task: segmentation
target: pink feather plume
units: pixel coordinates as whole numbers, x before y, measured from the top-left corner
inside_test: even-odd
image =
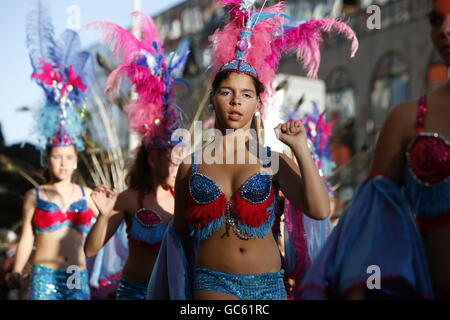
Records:
[[[152,69],[144,65],[138,64],[138,59],[142,58],[144,53],[163,58],[164,52],[155,24],[151,18],[140,12],[133,12],[132,16],[137,20],[136,28],[141,32],[139,40],[129,31],[109,21],[102,21],[91,23],[90,26],[98,27],[104,31],[104,35],[101,41],[109,43],[111,49],[115,55],[122,55],[122,62],[116,69],[112,71],[107,80],[105,90],[112,96],[120,87],[124,77],[133,85],[138,98],[126,105],[124,109],[128,114],[129,128],[140,135],[145,145],[154,142],[154,139],[163,138],[170,130],[180,125],[181,118],[177,108],[165,104],[164,99],[167,87],[162,76],[152,74]],[[164,61],[161,61],[162,65],[164,68]],[[157,47],[153,46],[156,41]]]
[[[159,52],[163,55],[163,50],[161,40],[160,40],[156,26],[154,22],[150,17],[143,13],[138,11],[132,12],[132,17],[138,20],[137,28],[141,33],[141,37],[143,42],[145,42],[147,46],[152,47],[152,42],[156,42],[160,51]]]
[[[158,105],[163,103],[163,96],[165,88],[165,85],[162,79],[152,74],[147,67],[138,65],[120,65],[110,74],[107,80],[105,91],[114,93],[120,87],[122,79],[125,76],[132,83],[139,97],[139,100]]]
[[[358,41],[354,32],[347,24],[331,19],[325,18],[318,20],[311,20],[298,26],[297,28],[290,29],[285,31],[284,34],[279,36],[275,39],[274,44],[278,49],[285,52],[296,51],[297,57],[303,64],[307,72],[308,77],[317,78],[317,74],[320,63],[320,51],[319,47],[323,40],[322,33],[328,33],[334,30],[343,35],[352,42],[351,49],[351,56],[353,58],[358,48]]]
[[[316,126],[316,131],[321,132],[321,138],[319,147],[321,151],[325,148],[328,143],[329,139],[333,132],[333,126],[336,121],[336,120],[331,121],[327,123],[325,119],[325,111],[323,111],[320,115],[317,121]]]
[[[150,52],[154,51],[150,44],[144,41],[140,41],[130,32],[119,26],[113,22],[109,21],[101,20],[103,21],[96,21],[89,24],[85,27],[93,27],[101,29],[104,33],[100,41],[103,44],[107,42],[114,55],[123,55],[123,63],[132,63],[142,50],[145,50]]]

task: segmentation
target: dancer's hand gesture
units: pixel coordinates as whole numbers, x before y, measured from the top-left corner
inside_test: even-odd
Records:
[[[91,198],[99,211],[100,215],[105,216],[109,216],[112,214],[114,206],[116,202],[118,194],[116,190],[111,190],[108,186],[102,185],[95,188],[91,194]]]
[[[291,148],[295,147],[302,144],[307,144],[307,136],[306,131],[303,124],[299,119],[295,121],[289,121],[284,123],[280,123],[277,127],[274,128],[276,136],[279,140],[287,145]]]

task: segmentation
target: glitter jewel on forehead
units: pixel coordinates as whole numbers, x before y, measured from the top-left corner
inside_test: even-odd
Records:
[[[272,91],[272,84],[282,53],[296,52],[298,58],[303,64],[309,77],[316,78],[320,60],[319,44],[323,41],[322,33],[334,30],[342,34],[352,42],[351,49],[351,56],[353,57],[358,47],[358,43],[354,31],[345,23],[331,19],[325,19],[296,22],[290,22],[290,17],[284,13],[285,2],[280,2],[270,7],[266,6],[266,0],[260,9],[255,9],[254,0],[215,0],[220,2],[222,6],[228,8],[230,21],[223,29],[218,29],[210,38],[212,45],[212,63],[211,67],[213,76],[222,71],[231,71],[253,75],[263,83],[265,89],[261,96],[263,102]]]
[[[145,147],[150,148],[170,147],[180,143],[181,139],[171,140],[172,133],[183,125],[183,113],[181,109],[174,101],[173,85],[178,82],[188,85],[181,77],[189,52],[189,42],[186,38],[181,41],[177,50],[164,57],[164,50],[155,25],[151,18],[140,12],[133,12],[132,16],[138,21],[137,28],[141,35],[141,39],[137,39],[133,34],[114,23],[109,21],[97,21],[89,25],[99,28],[105,32],[101,42],[107,42],[115,55],[121,55],[121,64],[109,75],[106,86],[106,91],[116,93],[124,76],[131,82],[138,97],[123,108],[128,114],[129,128],[139,134]]]
[[[48,11],[39,0],[34,10],[27,16],[27,35],[26,42],[33,70],[32,77],[44,91],[46,99],[36,118],[41,147],[64,146],[76,145],[78,150],[84,150],[84,145],[82,139],[85,129],[83,120],[86,110],[87,89],[93,77],[94,71],[92,56],[87,52],[81,51],[81,45],[78,34],[72,30],[66,29],[57,41],[54,37],[54,31]]]

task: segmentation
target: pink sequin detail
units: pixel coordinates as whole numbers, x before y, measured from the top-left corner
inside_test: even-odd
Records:
[[[63,132],[62,133],[60,129],[51,139],[48,140],[48,144],[52,146],[69,146],[75,143],[73,141],[71,138],[67,133]]]
[[[450,146],[443,138],[432,136],[420,136],[410,148],[410,165],[416,176],[421,180],[427,183],[433,184],[441,182],[450,175]]]
[[[249,48],[249,43],[247,38],[243,38],[245,39],[241,39],[238,43],[238,46],[239,50],[244,52],[245,51]]]
[[[145,209],[141,210],[136,213],[136,218],[143,224],[148,227],[158,225],[161,221],[160,217],[155,213],[152,211]]]
[[[420,101],[418,110],[417,121],[417,130],[418,132],[422,132],[424,131],[425,121],[425,117],[427,109],[426,104],[425,106],[426,101],[423,97]]]

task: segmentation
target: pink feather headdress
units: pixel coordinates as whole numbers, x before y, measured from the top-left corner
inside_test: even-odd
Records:
[[[320,62],[320,53],[319,46],[323,40],[322,33],[334,30],[342,34],[352,42],[351,49],[351,57],[355,56],[358,46],[358,42],[354,31],[343,22],[330,19],[311,20],[305,22],[285,24],[291,19],[284,13],[285,2],[280,2],[270,7],[255,10],[254,5],[255,0],[215,0],[221,2],[223,7],[228,7],[229,11],[230,21],[222,30],[217,30],[210,38],[212,45],[212,72],[213,76],[222,71],[229,70],[253,75],[264,84],[265,90],[262,95],[263,102],[271,90],[272,84],[282,53],[296,52],[298,58],[302,63],[309,77],[316,78]]]
[[[127,78],[133,86],[138,98],[126,105],[124,109],[128,114],[129,128],[141,136],[145,148],[154,148],[172,146],[182,141],[172,141],[171,136],[174,131],[182,126],[183,118],[183,111],[174,103],[173,85],[177,82],[183,82],[183,79],[175,77],[181,73],[189,53],[187,43],[183,41],[177,51],[170,53],[166,61],[161,43],[155,24],[150,17],[140,12],[132,12],[133,17],[138,19],[137,29],[141,32],[141,40],[137,39],[132,33],[109,21],[100,21],[90,24],[105,30],[101,43],[108,42],[114,54],[122,56],[122,62],[108,77],[105,91],[112,93],[116,92],[120,86],[123,77]]]

